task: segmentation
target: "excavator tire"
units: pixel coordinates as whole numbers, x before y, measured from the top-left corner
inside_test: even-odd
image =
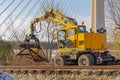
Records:
[[[57,66],[64,66],[65,64],[63,63],[65,63],[62,57],[58,57],[54,59],[54,65]]]
[[[84,54],[80,56],[79,55],[78,62],[78,66],[87,66],[94,65],[95,64],[94,59],[94,57],[92,55],[88,54]]]

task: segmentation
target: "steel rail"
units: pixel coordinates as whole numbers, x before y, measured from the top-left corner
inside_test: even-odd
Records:
[[[47,66],[0,66],[0,69],[29,69],[27,70],[32,69],[39,69],[50,70],[54,69],[55,70],[60,69],[64,70],[68,70],[69,68],[69,70],[76,69],[74,70],[83,69],[96,69],[94,70],[98,69],[102,69],[113,70],[120,70],[120,66],[118,65],[104,66],[51,66],[45,65]]]

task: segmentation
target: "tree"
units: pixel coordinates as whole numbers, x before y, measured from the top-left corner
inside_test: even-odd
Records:
[[[19,34],[18,30],[17,32],[15,26],[14,27],[14,22],[15,22],[12,18],[11,16],[6,24],[7,27],[7,31],[9,31],[11,35],[7,37],[9,38],[7,40],[11,41],[9,40],[13,41],[11,40],[19,41],[19,36],[24,34]]]
[[[12,61],[12,53],[11,55],[12,51],[12,46],[9,42],[1,40],[0,41],[0,57],[1,65],[10,65]]]
[[[112,25],[109,25],[112,29],[114,37],[114,48],[118,50],[120,50],[120,7],[119,3],[120,5],[120,0],[107,0],[107,11],[108,15],[107,13],[108,18],[112,21]]]
[[[120,7],[119,3],[120,5],[120,0],[107,0],[108,2],[107,1],[108,5],[108,8],[107,6],[108,10],[108,14],[110,18],[114,23],[115,24],[115,28],[120,30]]]
[[[37,34],[39,37],[40,42],[44,43],[44,42],[47,44],[42,44],[44,51],[45,54],[47,59],[50,61],[52,57],[54,50],[55,52],[54,48],[58,48],[57,47],[56,43],[57,44],[55,35],[56,36],[57,35],[57,31],[60,27],[64,27],[62,25],[53,21],[49,19],[47,19],[47,20],[39,22],[38,24],[41,24],[39,27],[42,29],[40,29],[41,31],[36,31],[40,33]],[[39,30],[39,29],[37,29],[37,27],[38,25],[36,26],[36,30]]]

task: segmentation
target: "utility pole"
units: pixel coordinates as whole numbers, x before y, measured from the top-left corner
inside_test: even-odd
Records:
[[[105,29],[105,20],[104,7],[104,0],[92,0],[92,13],[91,24],[91,28],[92,32],[97,32],[95,31],[101,28]]]

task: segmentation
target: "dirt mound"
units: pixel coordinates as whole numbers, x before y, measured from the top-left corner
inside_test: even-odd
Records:
[[[34,62],[32,59],[32,58],[26,56],[22,56],[14,55],[13,57],[13,61],[11,65],[14,66],[25,66],[38,65],[50,65],[48,63],[44,61],[38,62]]]

